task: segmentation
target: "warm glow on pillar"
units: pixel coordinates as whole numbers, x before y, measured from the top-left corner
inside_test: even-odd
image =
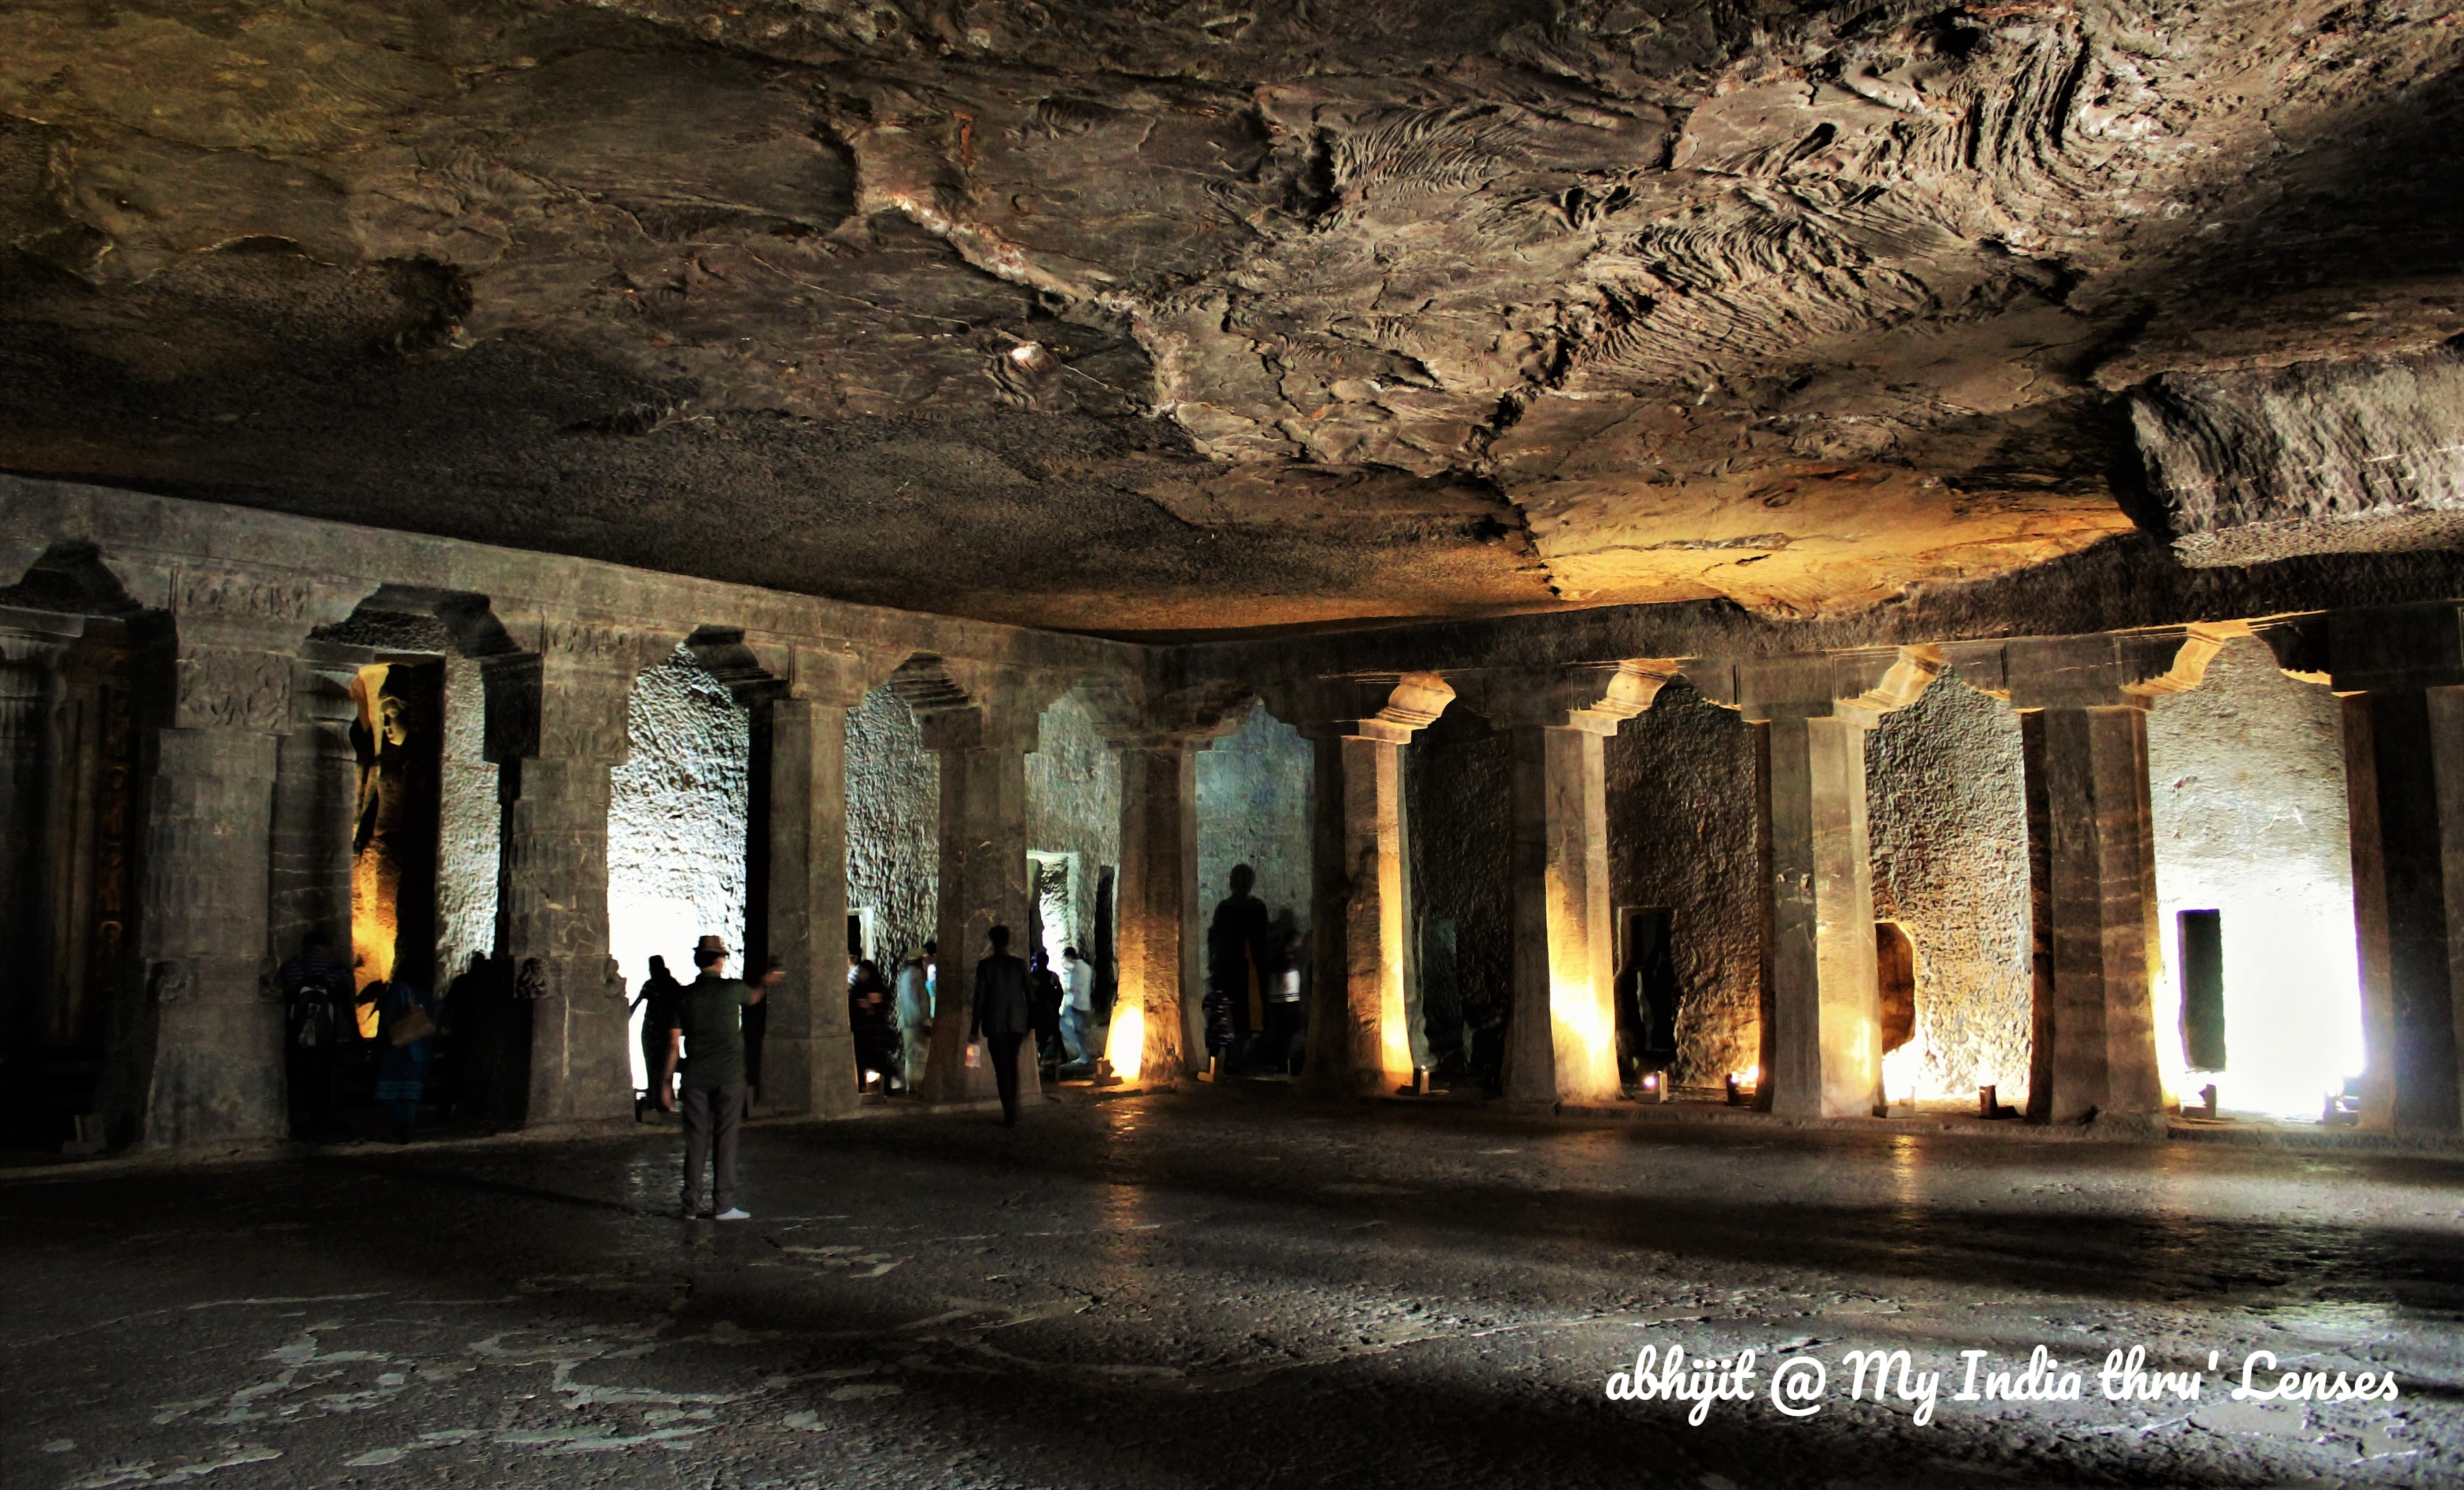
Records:
[[[1616,1052],[1613,1010],[1599,997],[1588,979],[1574,983],[1556,982],[1551,985],[1551,1010],[1556,1032],[1571,1036],[1578,1044],[1587,1069],[1595,1069],[1603,1063],[1610,1072],[1616,1072]]]
[[[1403,997],[1400,964],[1390,964],[1389,976],[1385,979],[1380,1003],[1380,1063],[1388,1091],[1414,1085],[1418,1076],[1412,1053]]]
[[[1125,999],[1116,1005],[1106,1042],[1105,1058],[1117,1077],[1125,1083],[1135,1083],[1141,1075],[1143,1060],[1145,1012],[1140,1004]]]
[[[351,938],[355,957],[354,993],[363,992],[370,984],[391,978],[396,953],[398,878],[389,872],[374,844],[355,854],[352,866]],[[376,738],[377,705],[389,666],[378,664],[362,668],[350,690],[366,738]],[[375,1040],[379,1029],[379,1008],[373,1002],[358,1006],[354,1017],[362,1039]]]

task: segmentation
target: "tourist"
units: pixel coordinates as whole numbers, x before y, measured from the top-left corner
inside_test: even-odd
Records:
[[[969,1041],[985,1041],[1003,1111],[1002,1127],[1015,1127],[1020,1106],[1018,1055],[1033,1024],[1026,964],[1007,952],[1010,931],[1005,925],[995,925],[989,931],[990,953],[977,965],[973,997]]]
[[[743,1010],[761,1002],[769,989],[784,978],[781,972],[767,973],[758,987],[724,975],[729,951],[719,936],[706,933],[693,954],[699,975],[679,997],[662,1067],[661,1101],[682,1063],[681,1096],[686,1141],[680,1208],[686,1219],[711,1216],[723,1221],[750,1219],[750,1213],[735,1205],[737,1149],[750,1093],[743,1035]],[[714,1169],[711,1210],[703,1211],[699,1203],[705,1167]]]
[[[683,985],[673,978],[663,956],[653,955],[648,959],[649,974],[631,1009],[642,1016],[637,1038],[643,1060],[644,1087],[637,1095],[635,1107],[637,1122],[669,1107],[670,1102],[661,1100],[659,1087],[678,999],[682,997]]]
[[[849,1023],[853,1038],[860,1078],[877,1076],[885,1091],[900,1085],[900,1040],[893,1019],[891,990],[874,961],[861,959],[847,995]]]
[[[1033,1010],[1033,1026],[1040,1063],[1057,1066],[1063,1059],[1063,1008],[1066,993],[1061,977],[1049,968],[1048,953],[1039,947],[1033,953],[1029,978]]]
[[[901,966],[896,981],[894,1012],[900,1039],[902,1074],[905,1085],[911,1092],[923,1081],[928,1063],[929,1040],[934,1011],[934,969],[938,943],[928,939],[920,952],[908,958]]]
[[[1090,1028],[1093,1006],[1094,969],[1073,945],[1063,951],[1066,999],[1060,1021],[1061,1037],[1072,1063],[1091,1063],[1094,1059]]]
[[[1286,931],[1265,999],[1265,1023],[1258,1057],[1260,1063],[1288,1072],[1301,1016],[1305,954],[1303,934],[1295,928]]]
[[[437,1006],[433,994],[403,978],[375,982],[362,995],[361,1003],[373,1002],[377,1008],[380,1056],[375,1097],[387,1110],[391,1141],[398,1145],[409,1143],[433,1054]]]
[[[331,937],[321,930],[310,930],[303,938],[301,951],[280,966],[275,980],[284,1001],[288,1101],[296,1135],[311,1138],[328,1135],[335,1128],[334,1097],[336,1059],[341,1032],[339,1009],[349,981],[347,972],[331,957]]]
[[[1267,908],[1252,891],[1256,872],[1244,863],[1230,870],[1230,894],[1218,904],[1208,931],[1209,981],[1204,1006],[1206,1043],[1210,1054],[1224,1057],[1227,1068],[1236,1063],[1264,1020],[1263,988],[1274,951]]]

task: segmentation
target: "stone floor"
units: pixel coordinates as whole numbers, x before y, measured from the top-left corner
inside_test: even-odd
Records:
[[[0,1255],[0,1481],[17,1490],[119,1485],[1118,1486],[2455,1485],[2464,1468],[2464,1165],[2433,1160],[1657,1124],[1524,1121],[1460,1109],[1312,1108],[1285,1091],[1045,1102],[1014,1132],[980,1115],[888,1110],[840,1127],[757,1128],[745,1146],[747,1224],[676,1220],[673,1130],[584,1143],[434,1146],[258,1164],[8,1182]],[[1756,1349],[1751,1400],[1718,1400],[1696,1427],[1684,1403],[1607,1400],[1604,1388],[1646,1346],[1723,1357]],[[2230,1400],[2223,1382],[2254,1348],[2306,1369],[2396,1371],[2398,1400],[2289,1408]],[[1965,1348],[2013,1371],[2040,1345],[2082,1377],[2083,1402],[1954,1401]],[[1850,1402],[1843,1352],[1899,1347],[1944,1376],[1929,1422],[1907,1401]],[[2153,1369],[2206,1371],[2198,1401],[2104,1402],[2095,1373],[2109,1350],[2141,1345]],[[1792,1419],[1769,1399],[1772,1363],[1787,1357],[1826,1364],[1820,1413]]]

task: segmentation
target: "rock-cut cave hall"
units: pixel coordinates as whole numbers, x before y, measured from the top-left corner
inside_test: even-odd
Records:
[[[13,1486],[1000,1487],[2447,1485],[2464,1479],[2464,14],[2446,0],[1921,0],[1867,6],[1675,0],[14,0],[0,9],[0,1479]]]

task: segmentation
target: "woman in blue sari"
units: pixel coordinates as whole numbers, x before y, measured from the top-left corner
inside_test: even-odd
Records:
[[[375,1096],[390,1114],[393,1143],[408,1143],[431,1063],[437,1003],[432,994],[400,978],[373,984],[368,991],[380,1005],[378,1025],[381,1052]]]

